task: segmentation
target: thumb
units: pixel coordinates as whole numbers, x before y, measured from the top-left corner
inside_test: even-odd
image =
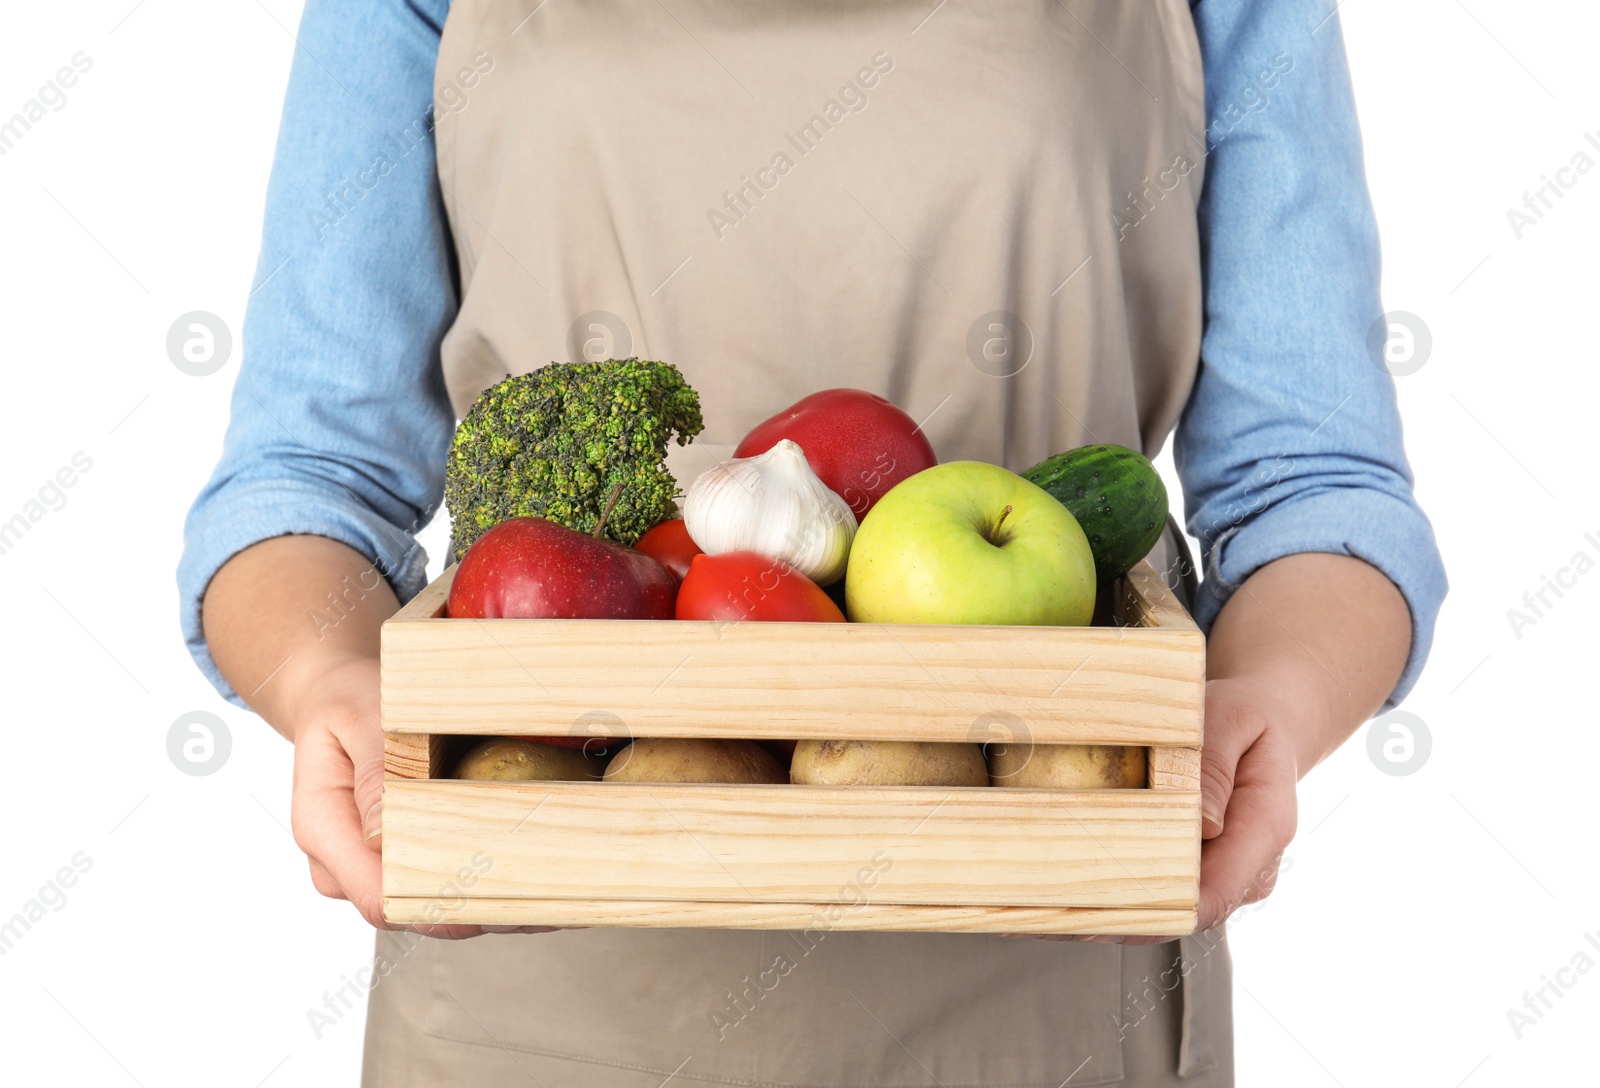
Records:
[[[1243,754],[1261,733],[1261,723],[1251,704],[1237,697],[1226,681],[1211,681],[1207,687],[1205,714],[1205,734],[1202,752],[1200,780],[1202,839],[1214,839],[1222,834],[1227,810],[1234,791],[1236,771]]]
[[[375,849],[379,848],[378,840],[382,833],[381,806],[384,777],[384,734],[373,725],[364,724],[352,730],[352,735],[344,739],[346,751],[353,768],[353,798],[357,815],[360,820],[364,839]]]

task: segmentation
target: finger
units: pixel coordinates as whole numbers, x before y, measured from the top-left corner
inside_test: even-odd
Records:
[[[1296,820],[1295,776],[1292,756],[1284,743],[1268,736],[1242,756],[1238,764],[1226,814],[1226,831],[1203,844],[1199,905],[1199,930],[1207,930],[1223,922],[1239,906],[1262,899],[1271,892],[1283,852],[1293,837]]]
[[[1236,779],[1236,769],[1244,754],[1264,732],[1265,722],[1253,708],[1218,694],[1229,689],[1210,685],[1206,702],[1206,733],[1202,751],[1200,783],[1201,797],[1202,839],[1213,839],[1222,833]]]
[[[486,931],[485,927],[467,924],[419,924],[388,927],[410,931],[433,939],[455,940],[471,938],[482,935]]]
[[[353,800],[360,824],[363,839],[373,851],[381,849],[381,804],[384,779],[384,741],[382,732],[371,722],[361,719],[347,719],[335,724],[334,733],[351,763]]]
[[[1105,943],[1139,943],[1148,939],[1146,938],[1131,938],[1118,935],[1100,934],[1051,934],[1007,933],[1000,936],[1009,939],[1027,939],[1060,942]],[[1148,938],[1150,940],[1167,940],[1173,938]]]
[[[294,796],[291,811],[291,826],[297,843],[309,856],[321,864],[343,894],[375,928],[390,928],[382,919],[380,856],[366,845],[353,796],[353,762],[330,731],[310,729],[296,743],[294,770]]]
[[[345,899],[346,897],[337,882],[323,865],[314,858],[308,856],[307,860],[313,885],[319,893],[328,898]]]
[[[480,925],[445,923],[390,926],[382,917],[381,862],[376,840],[366,840],[357,817],[354,760],[345,750],[344,742],[325,730],[306,737],[296,749],[295,798],[291,822],[312,867],[313,883],[322,894],[351,901],[370,924],[379,929],[403,929],[436,939],[463,939],[481,935],[485,931]],[[362,743],[353,734],[350,745],[366,752],[364,758],[375,763],[381,783],[381,733],[376,745]]]

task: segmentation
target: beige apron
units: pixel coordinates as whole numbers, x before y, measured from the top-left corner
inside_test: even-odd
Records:
[[[446,21],[436,77],[438,169],[460,263],[461,311],[442,346],[445,379],[458,416],[494,380],[557,360],[636,355],[675,362],[702,394],[706,432],[668,461],[682,483],[729,452],[751,425],[809,392],[850,385],[886,394],[921,421],[942,460],[981,459],[1020,469],[1076,443],[1109,440],[1157,452],[1174,424],[1196,373],[1202,316],[1197,220],[1204,114],[1200,57],[1187,0],[648,0],[458,0]],[[1003,1086],[1230,1084],[1232,1077],[1228,958],[1219,933],[1146,947],[1008,940],[994,936],[829,933],[820,941],[774,932],[591,930],[446,942],[380,937],[390,968],[371,994],[367,1085],[659,1086],[665,1081],[777,1086]]]

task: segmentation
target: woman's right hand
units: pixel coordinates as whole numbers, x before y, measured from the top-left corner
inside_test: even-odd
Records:
[[[485,932],[481,926],[445,924],[396,927],[383,920],[381,878],[381,807],[383,779],[383,742],[379,714],[379,668],[376,659],[358,657],[332,665],[315,677],[305,677],[306,692],[288,722],[294,744],[293,792],[290,819],[295,841],[308,858],[312,883],[323,896],[350,901],[369,923],[379,929],[406,928],[433,937],[464,938]]]
[[[549,927],[489,927],[449,924],[394,927],[382,920],[381,809],[383,782],[383,736],[380,723],[379,649],[381,625],[400,608],[391,588],[372,563],[344,544],[316,535],[289,535],[258,542],[235,555],[215,574],[204,597],[203,620],[207,641],[221,673],[259,715],[295,745],[291,821],[295,841],[308,857],[312,882],[323,895],[350,901],[370,924],[379,929],[403,928],[434,937],[459,938],[490,931],[547,932]]]

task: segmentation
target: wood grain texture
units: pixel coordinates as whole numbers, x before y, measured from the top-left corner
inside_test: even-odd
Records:
[[[556,782],[389,781],[384,810],[384,895],[441,898],[461,872],[472,876],[468,897],[775,902],[835,902],[860,894],[878,903],[1192,909],[1196,903],[1198,794],[1136,790],[1063,791],[1037,789],[687,785]]]
[[[419,620],[444,618],[450,588],[457,569],[456,565],[452,564],[444,570],[440,576],[422,590],[399,610],[388,622],[410,622]]]
[[[1203,844],[1199,809],[1202,749],[1198,746],[1168,747],[1157,746],[1148,750],[1149,785],[1152,791],[1160,792],[1171,791],[1176,794],[1196,799],[1190,824],[1190,869],[1193,873],[1197,891]]]
[[[384,729],[392,733],[585,734],[594,713],[616,715],[632,735],[667,737],[827,738],[957,741],[987,737],[986,715],[1014,715],[1038,743],[1199,744],[1205,640],[1147,564],[1126,580],[1146,627],[1011,627],[573,620],[457,620],[434,618],[415,601],[382,628],[382,696]],[[442,601],[451,571],[428,590]]]
[[[1201,748],[1197,746],[1159,746],[1151,748],[1148,754],[1149,788],[1156,790],[1198,791],[1200,787]]]
[[[884,904],[871,901],[852,905],[833,903],[750,903],[695,901],[385,897],[384,916],[392,924],[443,924],[725,928],[797,931],[813,945],[831,931],[892,931],[1144,935],[1178,936],[1193,932],[1198,918],[1193,910]]]
[[[1147,564],[1119,582],[1109,603],[1118,627],[1062,628],[514,620],[460,621],[443,618],[453,567],[383,626],[383,719],[387,736],[383,863],[386,917],[394,923],[451,921],[503,925],[602,925],[802,929],[822,923],[833,929],[1177,935],[1194,929],[1199,867],[1198,759],[1204,691],[1204,638]],[[1037,743],[1135,744],[1150,747],[1150,790],[1101,791],[466,782],[438,780],[454,735],[618,732],[611,714],[634,736],[839,737],[976,742],[1021,732]]]
[[[1113,593],[1113,617],[1118,624],[1130,627],[1199,633],[1196,625],[1177,597],[1167,586],[1159,573],[1146,560],[1141,563],[1116,583]]]
[[[385,778],[416,779],[438,778],[444,773],[443,752],[447,738],[443,735],[386,733],[384,740]]]

